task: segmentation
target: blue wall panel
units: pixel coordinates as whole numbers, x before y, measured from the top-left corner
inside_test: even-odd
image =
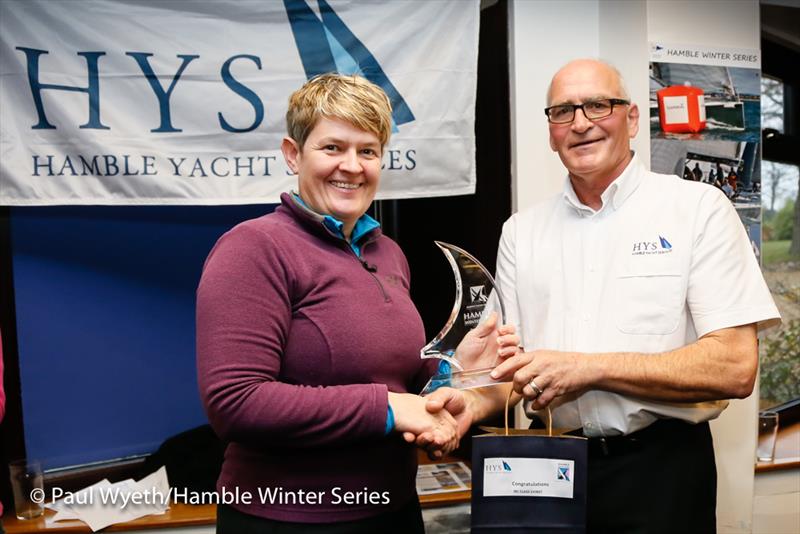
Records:
[[[28,458],[40,458],[48,468],[82,464],[151,452],[167,437],[207,421],[198,398],[195,367],[194,310],[195,291],[205,257],[219,236],[238,222],[270,212],[273,206],[239,206],[231,207],[86,207],[14,208],[11,214],[13,265],[25,437]]]

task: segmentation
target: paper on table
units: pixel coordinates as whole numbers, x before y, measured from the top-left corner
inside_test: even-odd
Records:
[[[93,532],[113,524],[130,521],[148,515],[164,513],[169,507],[169,498],[170,490],[165,467],[161,468],[137,482],[130,479],[112,484],[106,479],[75,493],[69,501],[65,498],[47,507],[59,512],[52,521],[64,519],[78,519],[87,523]]]
[[[51,517],[47,517],[45,521],[47,525],[58,521],[79,519],[79,516],[75,513],[67,502],[66,498],[53,502],[48,501],[44,503],[44,507],[55,511],[56,515]],[[111,484],[107,479],[103,479],[95,484],[74,493],[71,502],[83,502],[91,489],[98,486],[102,487],[106,487]]]
[[[419,465],[416,480],[417,493],[420,495],[427,495],[431,494],[464,491],[470,488],[470,480],[471,476],[469,468],[462,462],[456,463],[434,464],[427,464]]]

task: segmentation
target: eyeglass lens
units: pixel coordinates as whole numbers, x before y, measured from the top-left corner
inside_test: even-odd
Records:
[[[599,100],[591,101],[578,105],[570,104],[549,107],[548,116],[551,122],[558,123],[564,123],[573,121],[578,107],[582,110],[587,119],[597,119],[605,117],[611,114],[613,110],[613,102],[609,99],[603,99]]]

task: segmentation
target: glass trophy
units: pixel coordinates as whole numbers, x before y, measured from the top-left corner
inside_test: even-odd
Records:
[[[459,360],[457,348],[466,334],[488,316],[491,309],[499,313],[497,325],[505,324],[506,318],[502,297],[491,274],[476,258],[462,249],[451,244],[435,241],[452,267],[455,279],[456,293],[454,305],[447,322],[442,329],[420,352],[421,358],[438,358],[447,364],[439,364],[439,370],[428,382],[421,392],[423,396],[431,393],[441,387],[450,387],[456,389],[466,389],[502,384],[491,378],[489,374],[493,368],[467,369]]]

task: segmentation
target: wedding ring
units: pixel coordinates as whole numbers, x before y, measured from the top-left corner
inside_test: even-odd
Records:
[[[529,382],[529,384],[533,390],[537,397],[544,391],[541,388],[537,386],[534,379],[532,378]]]

